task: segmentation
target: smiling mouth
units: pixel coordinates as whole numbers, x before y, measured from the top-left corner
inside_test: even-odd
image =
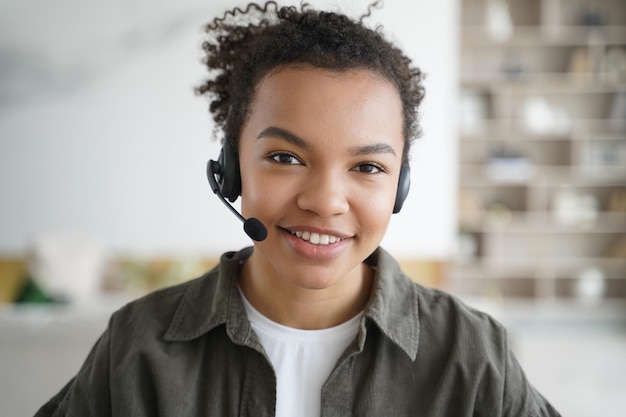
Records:
[[[313,232],[303,231],[305,232],[298,231],[296,232],[290,231],[288,232],[300,239],[308,242],[315,245],[325,246],[340,242],[342,238],[335,236],[327,234],[321,234]]]

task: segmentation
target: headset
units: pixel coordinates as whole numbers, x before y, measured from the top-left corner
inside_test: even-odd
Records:
[[[238,198],[241,193],[241,180],[238,156],[230,142],[226,140],[221,150],[217,161],[209,160],[207,166],[207,176],[212,190],[220,199],[244,224],[244,229],[247,235],[254,240],[261,241],[267,237],[267,230],[263,224],[256,218],[245,219],[227,200],[232,203]],[[410,187],[410,168],[409,164],[405,162],[401,167],[393,211],[393,213],[399,213],[408,194]]]

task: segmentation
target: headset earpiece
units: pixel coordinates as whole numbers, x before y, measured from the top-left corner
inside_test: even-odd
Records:
[[[218,178],[218,182],[221,194],[231,202],[234,202],[239,196],[241,192],[241,181],[238,157],[232,145],[226,140],[220,152],[218,162],[220,166],[220,172]]]
[[[241,182],[238,162],[236,153],[232,151],[233,147],[226,143],[221,149],[218,161],[209,160],[207,164],[207,176],[211,189],[233,214],[243,222],[244,230],[247,235],[252,239],[256,241],[262,241],[266,239],[268,233],[267,229],[259,219],[252,217],[245,219],[242,214],[227,201],[234,202],[240,194],[241,188]]]
[[[408,194],[410,187],[410,167],[408,163],[403,163],[401,167],[400,175],[399,176],[398,185],[395,202],[393,210],[393,213],[398,213],[401,209],[404,202]]]

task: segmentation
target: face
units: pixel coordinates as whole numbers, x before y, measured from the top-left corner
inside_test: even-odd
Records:
[[[329,289],[347,282],[361,279],[363,262],[379,245],[387,228],[393,209],[403,151],[402,107],[399,95],[391,83],[381,76],[366,70],[333,71],[305,66],[284,68],[269,74],[259,83],[249,117],[242,129],[239,145],[239,152],[242,182],[242,210],[245,217],[258,217],[268,229],[268,238],[257,243],[249,262],[255,275],[274,283],[308,289]]]

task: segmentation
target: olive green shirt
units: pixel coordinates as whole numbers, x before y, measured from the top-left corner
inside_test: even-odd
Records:
[[[59,393],[40,409],[36,416],[70,416],[195,417],[230,416],[269,417],[275,414],[276,379],[273,369],[247,318],[237,287],[237,277],[240,266],[251,253],[252,247],[239,252],[223,254],[218,267],[198,279],[153,293],[127,305],[112,315],[108,328],[97,342],[79,372]],[[342,355],[321,390],[321,416],[421,416],[478,417],[515,416],[534,417],[559,415],[529,383],[509,347],[506,333],[500,324],[487,315],[470,308],[455,298],[442,292],[421,287],[402,273],[394,258],[380,248],[366,261],[377,271],[373,292],[362,319],[358,336]]]

